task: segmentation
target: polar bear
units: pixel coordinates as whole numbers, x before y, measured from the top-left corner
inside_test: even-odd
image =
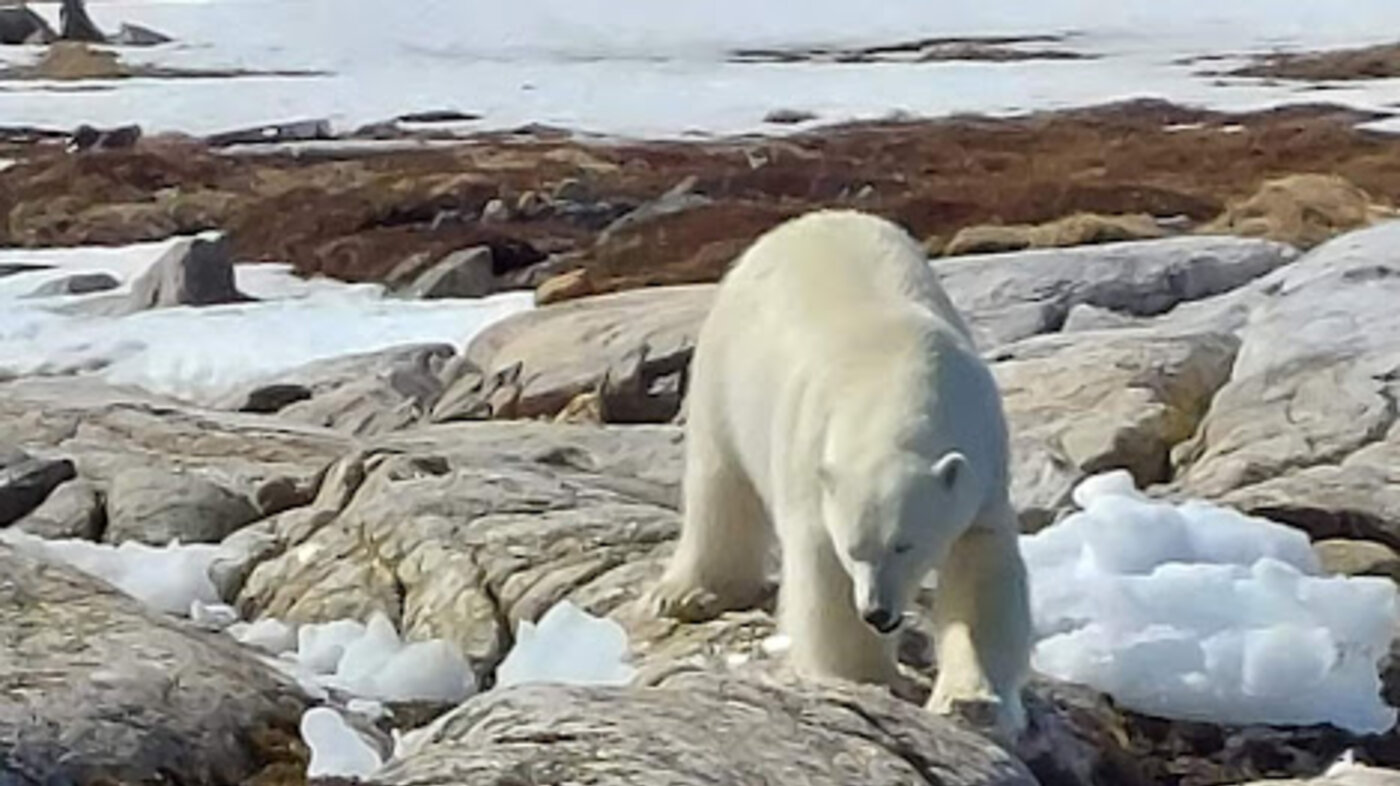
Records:
[[[1008,494],[1008,436],[998,389],[959,316],[913,238],[886,220],[855,211],[823,210],[790,220],[757,239],[724,277],[696,344],[687,403],[682,535],[660,582],[648,595],[653,612],[690,621],[760,602],[773,538],[781,548],[778,626],[790,639],[789,661],[799,674],[893,685],[898,681],[895,637],[922,583],[936,584],[934,623],[939,671],[928,709],[966,718],[1013,737],[1025,726],[1020,694],[1028,669],[1031,625],[1025,569],[1017,545],[1018,525]]]

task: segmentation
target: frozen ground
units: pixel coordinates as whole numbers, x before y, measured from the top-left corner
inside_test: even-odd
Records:
[[[686,6],[630,0],[551,0],[486,6],[430,0],[387,3],[370,0],[95,0],[90,13],[110,30],[126,19],[173,33],[180,43],[127,54],[134,60],[175,66],[323,70],[332,75],[312,78],[249,78],[221,81],[136,79],[98,85],[0,84],[0,117],[7,123],[68,127],[84,121],[107,125],[137,121],[153,129],[201,132],[302,117],[328,117],[344,129],[411,111],[450,108],[483,114],[480,129],[538,122],[603,133],[654,136],[755,130],[766,112],[779,106],[813,110],[826,120],[879,115],[898,108],[926,116],[962,111],[1002,113],[1080,105],[1146,95],[1221,108],[1248,108],[1321,99],[1380,109],[1397,98],[1397,80],[1349,85],[1324,92],[1238,80],[1219,83],[1176,61],[1189,56],[1373,43],[1392,39],[1400,19],[1400,4],[1387,0],[1308,0],[1173,4],[1150,0],[998,0],[950,5],[904,0],[881,3],[878,15],[861,3],[813,0],[796,13],[778,0],[729,0]],[[1061,47],[1102,57],[1096,61],[837,65],[742,65],[725,62],[725,53],[736,48],[889,43],[933,36],[971,36],[993,34],[1068,34]],[[0,59],[29,60],[37,51],[13,46],[0,52]]]
[[[108,271],[127,285],[166,249],[166,242],[115,248],[88,248],[53,250],[0,250],[0,263],[48,264],[53,268],[0,277],[0,376],[71,373],[82,368],[113,383],[136,385],[203,404],[240,384],[316,360],[418,342],[444,342],[462,346],[475,332],[502,317],[531,306],[530,292],[510,293],[479,300],[414,301],[385,298],[378,285],[349,285],[325,279],[302,280],[281,265],[240,265],[236,271],[239,288],[263,302],[210,307],[158,309],[118,318],[57,313],[52,307],[112,293],[41,298],[24,297],[47,280],[81,271]]]

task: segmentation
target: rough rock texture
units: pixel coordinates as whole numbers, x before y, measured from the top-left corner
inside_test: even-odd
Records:
[[[94,484],[82,478],[77,478],[61,484],[34,510],[13,525],[19,529],[32,534],[51,539],[75,538],[89,540],[99,540],[106,526],[106,513],[102,496]]]
[[[444,392],[443,370],[456,353],[454,347],[440,343],[405,346],[314,362],[247,387],[219,402],[220,407],[252,412],[278,413],[281,420],[329,428],[355,435],[368,435],[402,428],[423,419]]]
[[[493,414],[526,417],[559,412],[575,395],[601,388],[615,413],[609,420],[666,420],[675,415],[680,406],[680,378],[693,350],[694,336],[710,304],[713,287],[704,285],[638,290],[566,302],[509,317],[479,333],[468,346],[464,358],[490,377],[520,366],[514,382],[516,394],[501,401]]]
[[[1232,290],[1295,259],[1297,252],[1288,246],[1268,241],[1203,237],[1117,243],[1073,249],[1036,250],[1002,255],[968,256],[934,262],[953,301],[968,318],[982,348],[988,349],[1028,336],[1058,330],[1074,305],[1085,304],[1137,316],[1158,315],[1183,302],[1200,299]]]
[[[202,543],[217,542],[260,517],[260,512],[249,498],[196,475],[136,467],[118,472],[111,480],[106,493],[108,522],[104,539],[113,543],[135,540],[154,545],[163,545],[177,539],[183,543]]]
[[[1316,249],[1300,261],[1258,283],[1262,294],[1247,311],[1240,332],[1241,346],[1229,382],[1219,391],[1195,439],[1176,450],[1179,490],[1210,497],[1302,527],[1315,538],[1360,537],[1400,547],[1400,431],[1396,403],[1400,390],[1400,269],[1400,222],[1392,222],[1345,236]]]
[[[786,688],[755,681],[684,674],[663,686],[638,690],[552,686],[527,686],[503,690],[472,700],[440,721],[413,757],[390,765],[371,779],[374,784],[516,784],[524,782],[587,783],[608,786],[643,783],[670,786],[765,783],[819,786],[867,785],[1031,786],[1037,782],[1020,762],[997,746],[878,690],[837,687]]]
[[[109,387],[96,380],[31,378],[0,384],[0,444],[20,444],[37,456],[70,458],[81,476],[103,486],[121,471],[135,467],[176,471],[195,471],[216,483],[252,496],[266,483],[286,478],[309,479],[317,475],[324,466],[349,449],[347,438],[326,430],[250,415],[194,409],[171,400],[129,388]]]
[[[1364,575],[1385,576],[1400,583],[1400,555],[1392,548],[1372,541],[1339,539],[1317,541],[1313,545],[1324,571],[1335,574],[1353,576]]]
[[[942,253],[948,256],[1016,251],[1031,248],[1051,248],[1161,238],[1167,234],[1151,216],[1141,214],[1120,216],[1080,213],[1040,225],[981,225],[963,228],[947,244]]]
[[[7,526],[20,519],[42,503],[54,488],[76,475],[73,463],[66,459],[37,458],[17,450],[5,450],[0,456],[0,527]]]
[[[1170,453],[1175,445],[1191,438],[1216,392],[1228,379],[1238,342],[1227,334],[1202,333],[1178,335],[1150,329],[1126,329],[1041,336],[1006,346],[994,353],[992,368],[1002,392],[1013,440],[1012,497],[1028,531],[1047,524],[1067,504],[1071,488],[1089,474],[1116,468],[1128,468],[1141,488],[1171,479]]]
[[[0,781],[14,785],[117,783],[240,784],[274,761],[297,762],[296,725],[304,704],[295,688],[285,684],[224,635],[200,631],[148,611],[106,584],[63,567],[40,562],[0,545],[0,752]]]

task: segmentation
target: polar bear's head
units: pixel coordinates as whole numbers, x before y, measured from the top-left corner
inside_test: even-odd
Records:
[[[953,542],[966,530],[977,511],[976,481],[966,455],[953,449],[932,461],[914,454],[899,454],[863,467],[825,465],[821,470],[824,524],[841,563],[852,582],[856,610],[871,627],[885,635],[898,630],[918,588],[940,566]]]

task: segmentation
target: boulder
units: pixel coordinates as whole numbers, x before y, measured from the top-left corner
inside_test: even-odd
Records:
[[[88,480],[77,478],[59,485],[42,504],[15,523],[14,527],[31,534],[50,539],[69,539],[100,540],[106,525],[106,513],[103,499],[96,486]]]
[[[21,4],[0,7],[0,45],[18,45],[30,43],[46,44],[55,40],[58,36],[45,19],[26,5]]]
[[[409,755],[371,776],[372,784],[515,784],[522,772],[547,773],[551,782],[610,784],[663,783],[676,786],[762,783],[825,786],[860,783],[874,786],[921,783],[955,786],[1031,786],[1037,782],[1018,760],[994,744],[876,689],[828,686],[789,687],[760,681],[690,674],[677,676],[662,686],[638,689],[538,685],[515,687],[481,695],[436,722]]]
[[[699,285],[636,290],[570,301],[507,317],[478,334],[467,347],[464,358],[490,378],[513,371],[514,395],[499,398],[492,416],[525,417],[557,414],[578,394],[601,389],[605,404],[605,418],[611,422],[666,421],[678,414],[683,387],[681,379],[693,349],[695,335],[709,307],[713,285]],[[443,401],[452,400],[460,412],[465,393],[450,388]],[[482,400],[498,391],[487,385],[471,394]],[[446,410],[434,410],[434,420],[449,420]],[[475,378],[461,384],[480,385]]]
[[[227,240],[219,236],[212,239],[201,237],[187,238],[176,243],[133,283],[129,306],[132,311],[183,305],[199,306],[251,301],[236,288],[233,262]]]
[[[480,298],[497,290],[497,282],[493,267],[493,252],[489,246],[477,246],[451,253],[419,275],[401,293],[407,297],[423,299],[456,298]]]
[[[167,471],[144,468],[131,468],[114,475],[107,491],[108,524],[104,538],[113,543],[134,540],[154,545],[163,545],[177,539],[183,543],[212,543],[218,541],[259,518],[260,512],[247,497],[193,474],[174,474]]]
[[[1132,316],[1152,316],[1166,312],[1179,304],[1228,292],[1290,262],[1298,256],[1293,248],[1269,241],[1232,238],[1182,237],[1061,249],[1051,249],[940,259],[934,263],[952,300],[967,318],[984,350],[1028,336],[1060,330],[1073,306],[1085,304]]]
[[[587,269],[581,268],[551,276],[541,282],[535,290],[535,304],[541,306],[594,294],[595,286]]]
[[[1265,279],[1239,321],[1240,349],[1228,383],[1221,388],[1195,437],[1174,452],[1177,490],[1218,500],[1307,530],[1316,540],[1339,537],[1369,539],[1400,548],[1400,432],[1396,402],[1400,392],[1400,311],[1393,306],[1400,293],[1400,222],[1391,222],[1335,239]]]
[[[47,281],[30,292],[26,297],[47,297],[69,295],[86,294],[114,289],[120,287],[120,281],[108,273],[78,273]]]
[[[28,514],[41,504],[56,487],[76,476],[76,471],[73,462],[67,459],[37,458],[20,451],[11,450],[0,456],[0,527],[8,526]]]
[[[0,695],[0,780],[16,784],[96,783],[196,783],[235,786],[268,772],[303,769],[296,727],[306,703],[294,686],[288,685],[224,634],[202,631],[149,610],[107,584],[63,566],[42,562],[0,543],[0,638],[6,643],[0,655],[6,689]]]

